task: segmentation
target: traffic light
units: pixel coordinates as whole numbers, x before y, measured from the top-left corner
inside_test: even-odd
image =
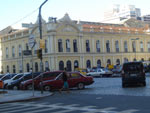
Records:
[[[42,49],[38,49],[37,52],[37,57],[40,59],[42,59]]]

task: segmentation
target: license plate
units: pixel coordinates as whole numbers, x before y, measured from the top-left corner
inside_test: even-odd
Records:
[[[131,74],[130,76],[134,77],[138,76],[136,74]]]

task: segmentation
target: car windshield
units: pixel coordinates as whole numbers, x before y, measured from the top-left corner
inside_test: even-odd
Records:
[[[144,69],[143,68],[142,64],[138,63],[131,63],[129,64],[124,64],[124,71],[127,72],[140,72]]]
[[[11,79],[16,80],[23,76],[23,74],[20,74],[15,76]]]

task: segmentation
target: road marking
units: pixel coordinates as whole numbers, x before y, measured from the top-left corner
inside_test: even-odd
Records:
[[[58,112],[59,111],[53,112],[50,113],[63,113],[72,112],[74,110],[61,110]]]
[[[12,112],[22,112],[23,110],[33,110],[39,108],[39,107],[32,107],[30,106],[30,108],[27,108],[26,106],[22,106],[22,107],[18,106],[19,109],[14,109],[14,107],[8,110],[11,110],[11,111],[7,111],[8,109],[5,110],[4,112],[2,110],[1,113],[6,113],[6,111],[7,111],[7,113],[12,113]],[[12,111],[11,109],[13,109]],[[21,109],[20,109],[21,108]],[[28,111],[29,112],[29,111]]]
[[[95,99],[102,99],[102,97],[98,97]]]
[[[74,111],[74,112],[77,111],[81,111],[83,113],[133,113],[138,111],[140,110],[133,109],[129,109],[121,111],[116,111],[117,108],[116,107],[112,107],[100,108],[102,109],[96,108],[99,106],[82,106],[78,104],[72,104],[68,105],[61,103],[52,104],[48,103],[13,103],[9,104],[6,104],[0,107],[0,111],[1,111],[0,113],[7,113],[5,112],[10,113],[14,112],[29,113],[45,112],[56,113],[66,113]],[[51,110],[55,110],[54,112]]]
[[[43,109],[39,109],[34,111],[27,111],[22,113],[33,113],[42,112],[46,111],[57,110],[57,108],[41,108]]]
[[[129,109],[131,110],[126,110],[118,112],[115,113],[133,113],[138,111],[140,110],[133,109]]]

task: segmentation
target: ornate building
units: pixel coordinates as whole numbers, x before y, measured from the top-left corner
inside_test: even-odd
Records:
[[[150,60],[150,40],[148,32],[149,27],[145,24],[138,27],[131,27],[128,23],[120,25],[118,24],[109,24],[89,22],[81,21],[79,22],[71,20],[67,13],[63,18],[58,20],[51,18],[47,24],[44,20],[42,23],[42,31],[43,33],[42,38],[45,42],[45,49],[43,49],[43,59],[44,69],[57,70],[63,70],[65,66],[69,71],[73,71],[76,67],[85,68],[91,68],[97,66],[101,66],[105,67],[107,64],[111,64],[115,65],[117,64],[121,64],[127,61],[140,60]],[[40,59],[37,58],[37,50],[40,46],[40,40],[39,33],[38,22],[32,25],[27,29],[6,33],[0,36],[1,42],[1,50],[2,54],[1,59],[2,68],[1,69],[4,73],[8,72],[12,73],[27,72],[29,71],[32,65],[31,59],[33,55],[33,71],[40,71]],[[32,56],[30,55],[27,56],[22,54],[24,50],[32,50],[28,45],[28,39],[31,34],[34,35],[36,42],[35,46],[33,47]]]

